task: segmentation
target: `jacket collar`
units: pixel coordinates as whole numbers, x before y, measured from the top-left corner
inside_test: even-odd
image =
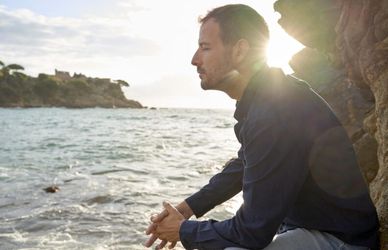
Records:
[[[269,73],[269,67],[265,64],[262,68],[257,71],[250,80],[246,88],[245,89],[241,98],[236,104],[236,109],[234,114],[234,118],[238,121],[245,119],[249,109],[249,107],[257,92],[261,85],[266,82],[267,76]]]

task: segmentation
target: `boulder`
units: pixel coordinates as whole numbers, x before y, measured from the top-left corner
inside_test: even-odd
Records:
[[[289,34],[304,44],[307,48],[295,55],[290,64],[296,75],[309,81],[313,87],[327,100],[344,125],[353,142],[363,174],[369,185],[372,198],[376,206],[381,225],[381,249],[388,249],[388,0],[278,0],[273,7],[281,14],[279,23]]]

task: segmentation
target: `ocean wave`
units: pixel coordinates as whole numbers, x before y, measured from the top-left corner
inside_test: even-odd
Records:
[[[166,200],[176,203],[182,200],[205,184],[209,177],[221,169],[222,164],[235,155],[238,148],[232,127],[234,120],[231,112],[206,110],[164,109],[156,110],[98,109],[72,110],[71,109],[0,109],[0,115],[3,119],[0,132],[1,145],[0,150],[0,204],[0,249],[21,249],[145,249],[141,244],[148,236],[143,235],[149,220],[149,215],[162,209],[161,201]],[[215,212],[217,218],[229,216],[231,212],[224,206],[219,206]],[[47,193],[42,189],[53,184],[59,186],[59,191],[55,193]]]

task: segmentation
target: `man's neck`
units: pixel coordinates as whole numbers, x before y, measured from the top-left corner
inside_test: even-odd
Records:
[[[225,90],[225,94],[226,92],[231,98],[236,100],[239,101],[242,97],[247,86],[254,75],[264,67],[265,63],[265,62],[261,63],[258,63],[254,64],[250,67],[241,67],[241,69],[234,72],[233,73],[233,79],[230,80],[234,81],[234,84],[228,84],[229,88]]]

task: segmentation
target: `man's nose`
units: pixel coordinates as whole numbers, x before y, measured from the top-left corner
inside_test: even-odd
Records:
[[[192,65],[197,66],[199,65],[198,50],[194,53],[194,54],[192,58],[191,63]]]

